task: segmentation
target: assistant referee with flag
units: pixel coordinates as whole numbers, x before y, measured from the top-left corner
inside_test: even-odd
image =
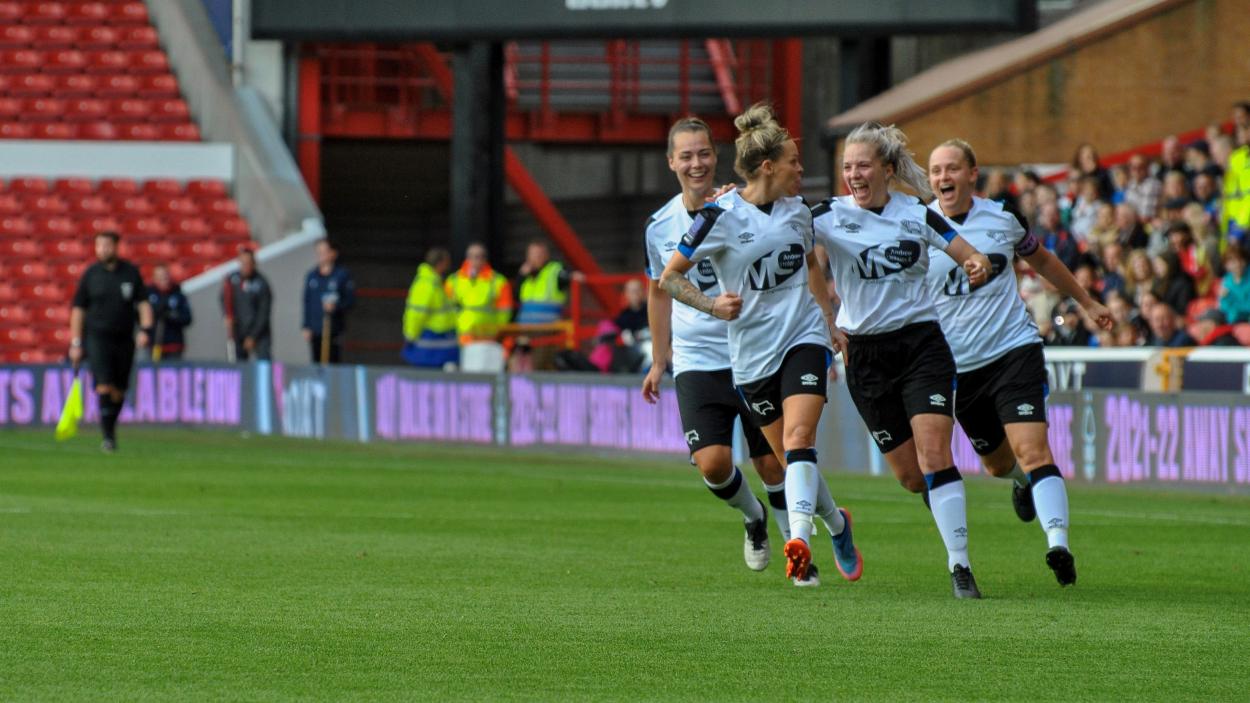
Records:
[[[137,267],[117,256],[119,236],[115,232],[105,231],[96,235],[94,242],[97,261],[84,272],[74,296],[70,321],[71,343],[69,357],[76,367],[85,356],[92,374],[95,390],[98,396],[103,440],[102,449],[106,452],[116,451],[116,427],[130,379],[136,347],[145,348],[149,345],[153,323],[153,311],[145,295],[146,289]],[[140,328],[136,335],[136,321]]]

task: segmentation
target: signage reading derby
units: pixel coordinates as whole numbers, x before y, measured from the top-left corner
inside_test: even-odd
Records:
[[[257,38],[304,40],[443,40],[592,37],[693,36],[766,36],[891,34],[980,30],[1029,31],[1036,27],[1035,0],[876,0],[823,0],[819,2],[769,2],[751,0],[252,0],[252,31]]]

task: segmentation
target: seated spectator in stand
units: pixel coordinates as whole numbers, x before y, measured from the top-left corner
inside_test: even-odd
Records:
[[[1069,226],[1069,231],[1078,242],[1088,245],[1091,233],[1094,228],[1100,207],[1107,203],[1101,195],[1098,179],[1093,176],[1085,176],[1080,179],[1078,186],[1077,197],[1073,206]]]
[[[155,335],[151,345],[151,355],[154,360],[174,360],[181,359],[185,350],[184,329],[192,324],[192,314],[188,300],[182,292],[179,284],[173,281],[166,265],[158,264],[153,270],[153,285],[148,289],[147,296],[153,311]]]
[[[1128,163],[1128,180],[1124,190],[1124,203],[1132,206],[1139,217],[1146,221],[1152,220],[1155,215],[1161,191],[1162,185],[1160,180],[1151,175],[1149,162],[1142,154],[1133,154]]]
[[[1177,171],[1171,171],[1164,176],[1162,189],[1160,194],[1162,202],[1178,200],[1188,201],[1192,199],[1192,192],[1188,181],[1183,172]]]
[[[1105,296],[1105,304],[1111,314],[1115,324],[1119,324],[1131,322],[1132,318],[1137,314],[1131,302],[1122,291],[1113,290],[1108,292]]]
[[[1220,195],[1217,189],[1217,179],[1209,173],[1199,173],[1195,178],[1193,184],[1193,193],[1195,201],[1203,210],[1212,222],[1218,222],[1221,205]]]
[[[1192,188],[1194,179],[1204,174],[1213,176],[1217,178],[1222,176],[1222,169],[1212,160],[1208,143],[1202,139],[1191,143],[1185,147],[1185,170]]]
[[[1101,284],[1104,300],[1112,293],[1124,293],[1126,282],[1122,270],[1122,248],[1119,243],[1114,241],[1103,247],[1101,259],[1102,271]]]
[[[1079,146],[1072,159],[1072,171],[1078,174],[1082,180],[1087,177],[1091,177],[1095,180],[1096,194],[1096,199],[1103,200],[1109,200],[1114,190],[1114,186],[1107,171],[1100,165],[1097,151],[1090,143],[1084,143]]]
[[[1042,184],[1042,178],[1034,171],[1026,169],[1021,169],[1014,174],[1013,181],[1017,196],[1027,193],[1033,192],[1036,188]]]
[[[1205,251],[1195,241],[1192,228],[1185,220],[1171,223],[1167,230],[1170,252],[1175,255],[1181,270],[1193,281],[1195,297],[1204,297],[1214,283],[1213,273]]]
[[[1246,276],[1246,255],[1239,247],[1230,246],[1225,249],[1223,260],[1226,273],[1222,281],[1222,293],[1218,304],[1230,323],[1239,323],[1250,322],[1250,277]]]
[[[1018,210],[1027,222],[1032,222],[1036,217],[1038,208],[1035,191],[1028,191],[1017,195],[1017,202]]]
[[[1211,147],[1212,161],[1220,168],[1221,172],[1226,174],[1229,166],[1229,159],[1234,149],[1234,139],[1231,135],[1221,134],[1210,141]]]
[[[1149,238],[1133,205],[1126,202],[1115,206],[1115,224],[1117,231],[1117,241],[1124,247],[1130,249],[1145,249],[1149,242]]]
[[[1159,299],[1151,290],[1142,290],[1136,301],[1137,309],[1137,313],[1133,321],[1139,323],[1148,335],[1148,321],[1155,307],[1162,305]]]
[[[1114,190],[1109,200],[1110,204],[1115,205],[1124,202],[1125,190],[1128,184],[1128,175],[1127,168],[1123,165],[1117,165],[1108,170],[1114,189]]]
[[[1052,316],[1054,321],[1048,336],[1044,337],[1044,343],[1049,346],[1078,346],[1083,347],[1091,345],[1092,335],[1081,317],[1078,305],[1072,299],[1065,299],[1055,309]]]
[[[1152,258],[1152,266],[1156,279],[1152,291],[1161,303],[1177,311],[1185,311],[1192,300],[1196,297],[1194,283],[1191,277],[1180,268],[1180,264],[1175,254],[1170,251]]]
[[[1077,282],[1095,301],[1102,302],[1103,298],[1100,288],[1100,278],[1098,268],[1098,260],[1093,254],[1085,253],[1080,256],[1076,266],[1072,271],[1074,277]]]
[[[1112,346],[1117,347],[1131,347],[1142,346],[1144,343],[1140,326],[1129,321],[1122,323],[1117,323],[1112,330]]]
[[[1162,142],[1160,160],[1155,174],[1162,182],[1168,173],[1177,172],[1184,175],[1184,151],[1180,142],[1176,136],[1172,135],[1165,138]]]
[[[1182,221],[1184,208],[1192,201],[1185,198],[1174,198],[1163,202],[1154,221],[1151,222],[1149,229],[1149,242],[1147,250],[1152,256],[1166,252],[1170,250],[1170,245],[1167,235],[1168,228],[1173,222]]]
[[[1087,244],[1089,251],[1101,256],[1102,250],[1107,244],[1118,241],[1119,233],[1115,219],[1115,207],[1108,203],[1098,203],[1093,225],[1087,237]]]
[[[1060,210],[1056,203],[1048,203],[1040,206],[1040,215],[1034,227],[1034,236],[1063,263],[1071,270],[1075,267],[1080,251],[1076,241],[1068,231],[1062,227]]]
[[[1124,290],[1130,300],[1136,301],[1142,291],[1148,291],[1153,289],[1155,282],[1153,270],[1149,256],[1143,249],[1136,249],[1130,252],[1127,263]]]
[[[1164,347],[1170,348],[1195,346],[1196,342],[1184,329],[1181,323],[1181,315],[1173,308],[1165,303],[1161,302],[1152,306],[1148,319],[1151,334],[1147,341],[1147,346]]]
[[[990,168],[985,171],[984,197],[1013,209],[1018,209],[1017,198],[1011,193],[1009,182],[1005,172],[1000,169]]]
[[[643,341],[649,341],[647,307],[647,302],[645,289],[640,279],[630,279],[624,287],[625,306],[614,320],[621,333],[623,342],[629,347]]]
[[[557,353],[554,360],[556,368],[563,371],[578,371],[606,373],[636,373],[641,370],[643,359],[641,354],[635,349],[618,345],[620,329],[611,320],[601,320],[597,326],[593,345],[588,353],[572,350],[567,350]]]
[[[1200,313],[1195,321],[1194,328],[1199,346],[1211,346],[1234,347],[1241,346],[1233,332],[1233,325],[1229,324],[1223,312],[1218,308],[1212,308]]]

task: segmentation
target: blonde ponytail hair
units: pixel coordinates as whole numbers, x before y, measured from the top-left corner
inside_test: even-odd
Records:
[[[734,169],[742,178],[749,180],[755,175],[763,162],[767,160],[776,160],[781,157],[785,143],[791,139],[790,133],[777,122],[770,106],[766,103],[760,102],[751,106],[734,120],[735,127],[739,130],[739,135],[735,141],[736,154]]]
[[[872,146],[881,162],[893,167],[895,178],[913,190],[921,197],[927,200],[932,197],[926,170],[918,164],[907,147],[908,140],[906,135],[894,125],[884,126],[876,122],[868,122],[854,129],[846,138],[846,144],[858,143]]]

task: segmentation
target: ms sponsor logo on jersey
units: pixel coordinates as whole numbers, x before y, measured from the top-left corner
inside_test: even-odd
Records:
[[[958,266],[951,269],[943,286],[943,292],[946,296],[955,297],[968,295],[973,291],[981,288],[987,285],[1006,270],[1009,265],[1007,257],[997,253],[992,253],[987,255],[991,265],[991,270],[985,283],[975,287],[971,286],[968,276],[962,267]]]
[[[776,289],[790,279],[803,268],[805,260],[803,244],[793,243],[784,249],[771,252],[761,257],[747,267],[748,284],[752,290],[765,291]]]
[[[922,247],[918,241],[904,240],[890,245],[877,244],[860,251],[856,265],[862,280],[879,280],[906,270],[915,265],[920,259]]]
[[[700,289],[700,292],[706,293],[718,286],[718,280],[716,277],[715,270],[710,260],[705,259],[698,262],[691,270],[688,275],[689,279]]]
[[[809,373],[800,377],[801,385],[811,387],[818,386],[819,378],[817,375]]]

